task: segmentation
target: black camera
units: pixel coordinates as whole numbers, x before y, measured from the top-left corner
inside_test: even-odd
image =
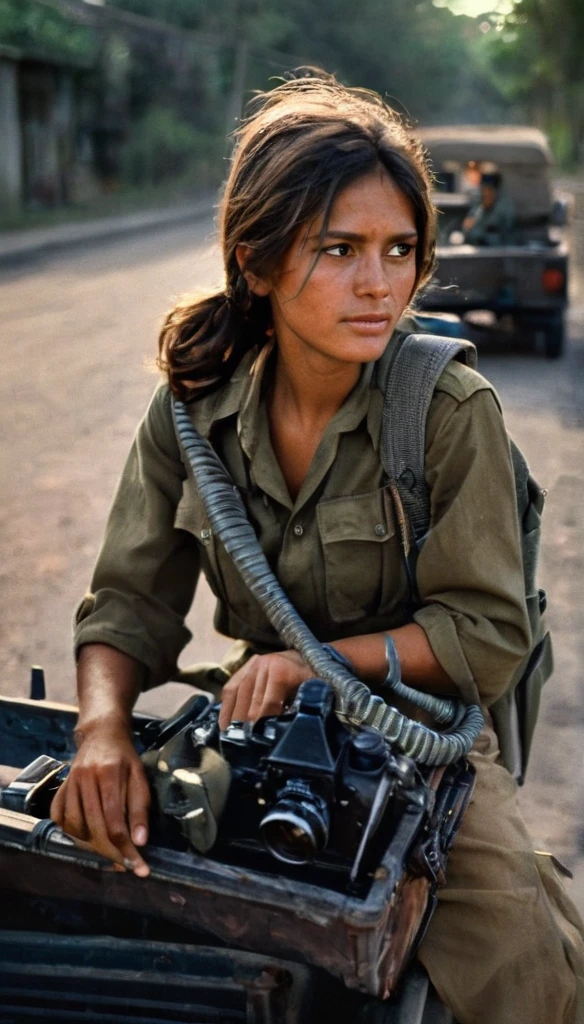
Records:
[[[271,858],[292,868],[308,864],[315,868],[333,869],[354,881],[378,862],[378,856],[407,806],[414,803],[419,811],[427,799],[427,787],[413,760],[391,750],[377,730],[346,725],[334,714],[334,695],[329,685],[314,678],[303,683],[291,708],[278,717],[266,717],[254,723],[233,722],[223,734],[219,731],[217,705],[194,706],[195,716],[161,744],[143,756],[154,791],[155,827],[163,843],[169,817],[174,818],[190,845],[202,853],[212,849],[222,860],[268,869]]]

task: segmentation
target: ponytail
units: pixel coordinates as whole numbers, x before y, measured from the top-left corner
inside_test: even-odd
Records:
[[[247,295],[245,301],[238,300],[229,290],[197,300],[187,296],[168,313],[163,323],[158,342],[157,367],[166,374],[172,393],[181,401],[191,401],[210,393],[229,380],[244,354],[255,345],[262,345],[266,339],[266,332],[271,322],[269,300]]]

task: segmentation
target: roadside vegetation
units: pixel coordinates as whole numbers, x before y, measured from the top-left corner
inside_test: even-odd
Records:
[[[335,72],[343,81],[377,89],[417,124],[480,122],[534,123],[546,130],[561,169],[573,172],[584,159],[584,70],[579,45],[584,35],[584,5],[581,0],[493,0],[493,11],[474,18],[453,13],[457,0],[310,0],[203,0],[105,0],[101,6],[79,0],[0,0],[0,55],[18,52],[27,62],[66,67],[74,79],[79,111],[72,133],[71,148],[91,153],[94,188],[80,188],[73,172],[65,201],[24,205],[22,210],[2,213],[0,228],[62,219],[62,204],[86,216],[187,198],[215,186],[222,180],[229,148],[224,139],[234,127],[254,89],[266,89],[271,80],[298,66],[320,66]]]

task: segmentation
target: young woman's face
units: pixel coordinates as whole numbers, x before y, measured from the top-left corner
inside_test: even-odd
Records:
[[[348,363],[361,363],[376,360],[383,352],[398,320],[411,297],[416,279],[415,250],[417,240],[414,214],[411,204],[383,169],[379,168],[348,186],[339,194],[333,205],[325,238],[321,243],[322,215],[300,230],[285,256],[281,266],[268,285],[278,346],[312,359]]]

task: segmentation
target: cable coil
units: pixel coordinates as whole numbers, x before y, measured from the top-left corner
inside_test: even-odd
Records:
[[[371,691],[345,667],[335,662],[321,645],[295,609],[271,569],[248,518],[242,499],[227,471],[207,440],[200,435],[192,423],[186,405],[174,398],[173,405],[177,433],[193,473],[195,484],[213,532],[233,561],[247,587],[258,601],[271,624],[288,648],[296,650],[317,675],[331,685],[335,695],[335,710],[340,719],[358,726],[371,726],[380,731],[386,740],[420,763],[430,766],[453,763],[470,750],[483,725],[483,716],[477,705],[464,706],[458,699],[438,698],[412,690],[400,682],[401,694],[430,711],[438,721],[450,723],[455,731],[440,733],[408,718]]]

